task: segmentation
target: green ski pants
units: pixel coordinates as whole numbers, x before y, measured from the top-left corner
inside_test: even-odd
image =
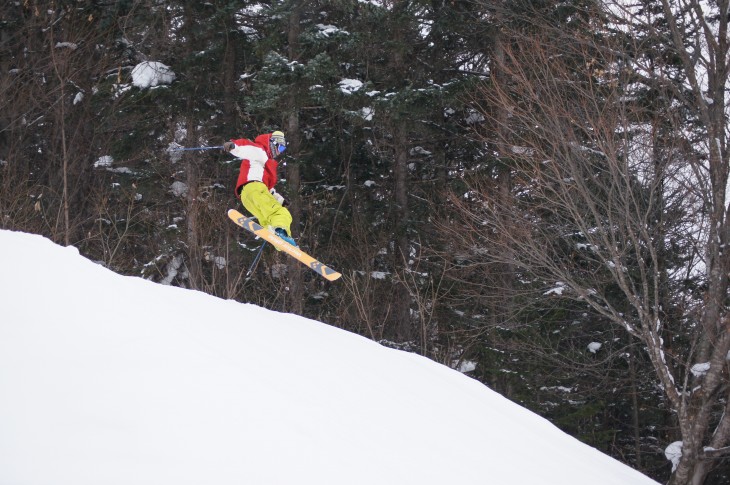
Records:
[[[251,214],[257,218],[259,224],[265,227],[270,226],[274,228],[284,228],[290,237],[291,233],[290,227],[292,222],[292,217],[289,211],[278,202],[269,191],[265,184],[261,182],[250,182],[243,186],[241,193],[241,200],[243,205]]]

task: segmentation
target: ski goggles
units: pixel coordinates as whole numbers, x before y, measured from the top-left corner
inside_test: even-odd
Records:
[[[279,154],[283,153],[286,149],[287,144],[283,133],[279,131],[275,131],[271,136],[270,140],[270,144],[272,151]]]

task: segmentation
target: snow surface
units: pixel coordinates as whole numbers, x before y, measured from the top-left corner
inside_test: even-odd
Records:
[[[556,429],[547,421],[513,403],[469,377],[417,355],[389,349],[367,339],[315,321],[136,278],[120,276],[80,256],[76,249],[57,246],[41,236],[0,230],[0,292],[3,302],[0,321],[0,484],[50,485],[321,484],[435,484],[648,485],[656,482]]]

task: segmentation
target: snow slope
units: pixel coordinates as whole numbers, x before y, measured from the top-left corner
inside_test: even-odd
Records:
[[[553,425],[462,374],[418,356],[385,348],[359,336],[307,319],[116,274],[79,256],[77,250],[58,246],[39,236],[0,230],[0,485],[201,484],[311,485],[334,484],[435,484],[648,485],[656,482],[559,431]]]

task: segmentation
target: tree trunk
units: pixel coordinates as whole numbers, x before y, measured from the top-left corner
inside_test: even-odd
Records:
[[[69,169],[65,119],[65,90],[64,88],[65,80],[59,78],[61,84],[59,108],[60,114],[59,119],[62,148],[62,153],[63,193],[62,197],[63,201],[64,239],[64,246],[70,246],[70,226],[69,203],[69,197],[68,174]]]
[[[198,202],[197,204],[199,179],[198,168],[193,154],[185,154],[186,172],[186,182],[188,189],[186,200],[186,209],[187,223],[186,228],[188,256],[188,268],[190,289],[200,289],[203,287],[202,274],[202,253],[199,238],[198,207]],[[191,118],[188,123],[188,140],[195,140],[195,131],[194,122]]]
[[[297,160],[287,165],[286,174],[289,191],[288,195],[289,201],[289,207],[292,217],[292,234],[296,240],[300,235],[299,227],[301,222],[302,204],[300,195],[301,187],[300,165]],[[298,315],[303,313],[304,293],[302,267],[300,263],[288,257],[289,293],[287,310]],[[299,155],[301,144],[298,107],[297,100],[292,92],[289,102],[289,111],[287,119],[287,156]],[[289,49],[288,55],[290,60],[296,60],[299,55],[299,40],[301,29],[302,2],[297,0],[293,6],[289,19],[288,39]]]
[[[635,467],[641,471],[642,467],[641,435],[640,428],[639,402],[638,397],[638,377],[637,377],[634,347],[630,344],[628,347],[628,354],[627,358],[629,367],[629,375],[631,399],[631,408],[633,435],[634,442],[635,462]],[[633,337],[629,336],[629,340],[633,342]]]
[[[288,185],[289,209],[292,215],[292,234],[296,241],[300,237],[299,227],[301,219],[301,199],[300,194],[301,186],[300,165],[296,161],[287,165],[286,172],[286,177]],[[303,314],[304,293],[302,273],[302,265],[292,258],[288,258],[289,294],[287,311],[297,314]],[[300,149],[299,118],[297,112],[292,112],[289,116],[287,127],[287,140],[288,146],[287,151],[297,155]]]
[[[232,130],[236,125],[237,118],[236,113],[236,101],[238,93],[236,89],[236,64],[237,42],[231,37],[236,28],[235,16],[232,14],[226,17],[225,22],[226,35],[225,50],[223,56],[222,70],[223,92],[223,109],[225,122]]]
[[[406,129],[400,124],[395,127],[393,135],[395,152],[393,174],[394,172],[394,237],[393,264],[396,272],[401,273],[401,277],[394,279],[394,286],[393,300],[396,337],[399,341],[411,341],[414,337],[414,330],[411,324],[410,311],[411,296],[406,283],[410,256],[410,247],[407,229],[410,215],[408,205],[408,141]]]
[[[396,111],[391,119],[390,131],[392,138],[394,158],[392,168],[394,180],[393,192],[394,204],[392,215],[393,239],[392,263],[394,273],[393,284],[392,315],[396,340],[403,342],[411,341],[416,337],[411,321],[410,311],[412,299],[407,285],[410,250],[408,231],[410,215],[408,201],[408,172],[409,144],[408,115]],[[395,2],[393,8],[393,27],[392,35],[393,47],[390,55],[389,64],[394,85],[404,85],[408,77],[406,55],[409,48],[406,42],[406,24],[408,20],[408,2]]]
[[[50,53],[55,73],[60,87],[58,115],[57,123],[60,131],[62,164],[62,207],[64,234],[64,245],[69,246],[70,242],[69,198],[68,177],[69,168],[66,129],[65,98],[66,74],[66,60],[59,59],[55,53],[54,33],[53,26],[51,26],[49,38],[50,38]]]
[[[510,315],[513,311],[511,300],[512,300],[515,269],[510,262],[514,259],[513,254],[513,247],[508,241],[511,236],[503,232],[499,232],[494,236],[501,240],[497,246],[503,253],[499,258],[500,263],[495,265],[495,277],[496,284],[495,295],[490,310],[493,326],[497,327],[502,326],[509,328],[512,324]],[[500,206],[507,206],[512,196],[512,176],[509,164],[510,153],[502,153],[496,169],[496,186],[495,196]],[[500,66],[504,65],[504,49],[502,36],[498,33],[495,37],[495,65],[493,69],[493,75],[498,82],[503,83],[507,82]],[[505,139],[508,120],[508,114],[505,106],[497,106],[495,116],[497,123],[495,129],[499,134],[499,139]],[[501,227],[509,227],[506,219],[500,222]]]

